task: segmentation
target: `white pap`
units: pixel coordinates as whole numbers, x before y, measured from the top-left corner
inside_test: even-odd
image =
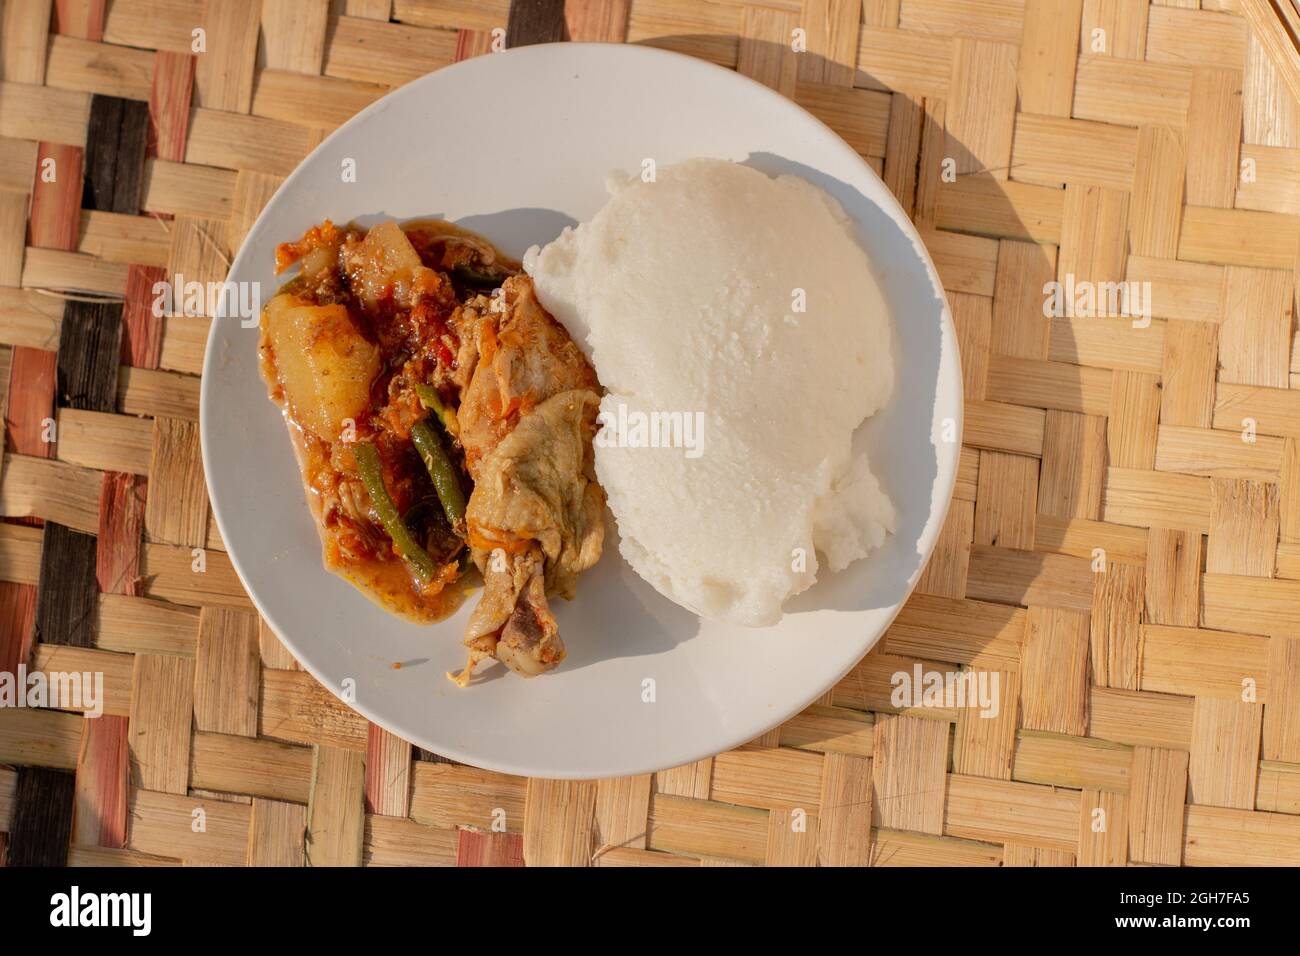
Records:
[[[873,551],[895,527],[895,511],[865,458],[851,450],[854,429],[886,403],[895,383],[892,322],[874,271],[840,205],[821,189],[794,175],[776,177],[727,161],[698,159],[659,169],[653,183],[638,177],[616,184],[606,205],[587,222],[528,252],[523,261],[541,300],[588,354],[606,391],[595,452],[597,474],[618,524],[622,554],[634,570],[668,598],[707,618],[756,627],[778,622],[785,600],[809,587],[825,567],[836,572]]]

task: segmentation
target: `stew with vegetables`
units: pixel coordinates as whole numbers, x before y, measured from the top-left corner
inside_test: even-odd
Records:
[[[560,324],[543,309],[518,264],[482,238],[443,221],[383,222],[369,229],[326,221],[277,249],[277,271],[299,270],[262,311],[260,361],[272,397],[285,415],[323,546],[323,563],[391,612],[425,624],[452,614],[475,584],[483,583],[483,594],[466,627],[467,663],[456,682],[466,684],[478,662],[494,658],[527,677],[553,668],[565,655],[548,598],[573,596],[578,574],[596,562],[602,550],[604,495],[594,477],[591,448],[601,390],[591,366]]]

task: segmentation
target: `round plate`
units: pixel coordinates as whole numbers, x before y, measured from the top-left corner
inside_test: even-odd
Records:
[[[283,420],[258,375],[257,330],[225,316],[212,323],[202,382],[202,447],[209,491],[221,534],[238,575],[267,622],[313,675],[367,718],[430,751],[487,769],[555,779],[639,774],[686,763],[745,743],[803,709],[836,683],[878,640],[910,592],[940,533],[959,460],[963,390],[954,329],[934,267],[914,229],[879,177],[829,128],[790,101],[744,76],[696,59],[647,47],[566,43],[527,47],[468,60],[412,82],[365,109],[321,144],[284,183],[258,218],[231,268],[230,281],[260,283],[263,303],[275,291],[274,248],[323,218],[372,224],[385,218],[444,217],[482,233],[513,256],[595,213],[604,202],[607,173],[705,156],[746,162],[768,173],[794,172],[834,194],[857,224],[857,236],[878,270],[897,327],[898,384],[890,404],[860,429],[854,441],[873,451],[873,466],[899,512],[899,527],[882,549],[792,600],[780,625],[758,630],[704,622],[659,595],[622,561],[612,532],[599,565],[581,577],[575,601],[556,601],[555,613],[570,655],[556,671],[528,681],[493,665],[469,689],[459,690],[442,676],[463,663],[462,632],[471,604],[440,625],[419,627],[386,614],[346,582],[326,571]]]

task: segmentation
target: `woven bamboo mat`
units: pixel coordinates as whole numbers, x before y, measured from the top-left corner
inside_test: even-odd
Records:
[[[0,843],[11,864],[937,864],[1300,864],[1300,366],[1293,312],[1300,241],[1300,115],[1276,32],[1247,28],[1254,0],[628,0],[606,3],[484,0],[3,0],[0,33],[0,392],[5,418],[0,522],[0,668],[103,673],[105,714],[0,707]],[[949,523],[917,593],[877,649],[815,707],[742,749],[649,777],[582,783],[516,779],[450,763],[370,726],[303,672],[251,610],[209,517],[196,426],[206,319],[154,319],[151,286],[166,275],[218,281],[254,217],[285,175],[330,129],[393,87],[451,62],[507,45],[565,38],[652,43],[716,61],[781,90],[833,125],[883,176],[919,225],[939,266],[959,329],[968,409],[960,479]],[[998,675],[1004,705],[992,720],[971,706],[894,706],[891,680],[916,667]],[[1150,324],[1076,310],[1044,318],[1045,283],[1129,283],[1149,291]]]

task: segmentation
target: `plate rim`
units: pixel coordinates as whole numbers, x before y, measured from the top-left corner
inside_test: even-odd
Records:
[[[777,707],[761,729],[704,750],[682,747],[691,755],[664,765],[644,757],[634,770],[621,767],[604,773],[503,763],[442,744],[430,748],[439,755],[484,770],[519,776],[555,779],[590,780],[657,772],[733,750],[790,720],[841,681],[880,641],[911,597],[934,552],[951,508],[959,472],[965,408],[964,379],[959,356],[952,366],[955,377],[954,403],[956,436],[950,444],[955,451],[950,460],[937,455],[936,493],[942,493],[942,504],[930,512],[937,519],[922,536],[923,556],[900,601],[893,607],[875,635],[863,645],[862,650],[831,681],[791,708]],[[663,48],[637,44],[564,41],[511,48],[486,56],[522,58],[558,47],[650,59],[689,64],[691,68],[715,71],[750,87],[752,94],[781,102],[784,108],[794,109],[829,134],[831,144],[839,148],[884,190],[879,204],[910,241],[940,302],[940,345],[949,340],[957,348],[957,332],[950,304],[933,258],[914,223],[877,172],[834,129],[792,99],[746,75],[707,60]],[[396,87],[346,120],[303,157],[271,196],[248,229],[226,272],[225,280],[242,265],[249,239],[270,218],[281,194],[293,188],[313,158],[373,114],[388,108],[392,96],[431,82],[433,78],[477,62],[481,56],[446,65]],[[252,606],[302,667],[334,697],[367,720],[419,747],[432,742],[398,729],[359,700],[345,700],[294,639],[286,635],[263,606],[250,584],[238,555],[228,546],[225,552]],[[208,419],[214,413],[210,391],[215,380],[220,322],[230,320],[220,308],[211,323],[205,346],[200,385],[199,427],[206,494],[223,543],[229,542],[227,525],[213,488]]]

